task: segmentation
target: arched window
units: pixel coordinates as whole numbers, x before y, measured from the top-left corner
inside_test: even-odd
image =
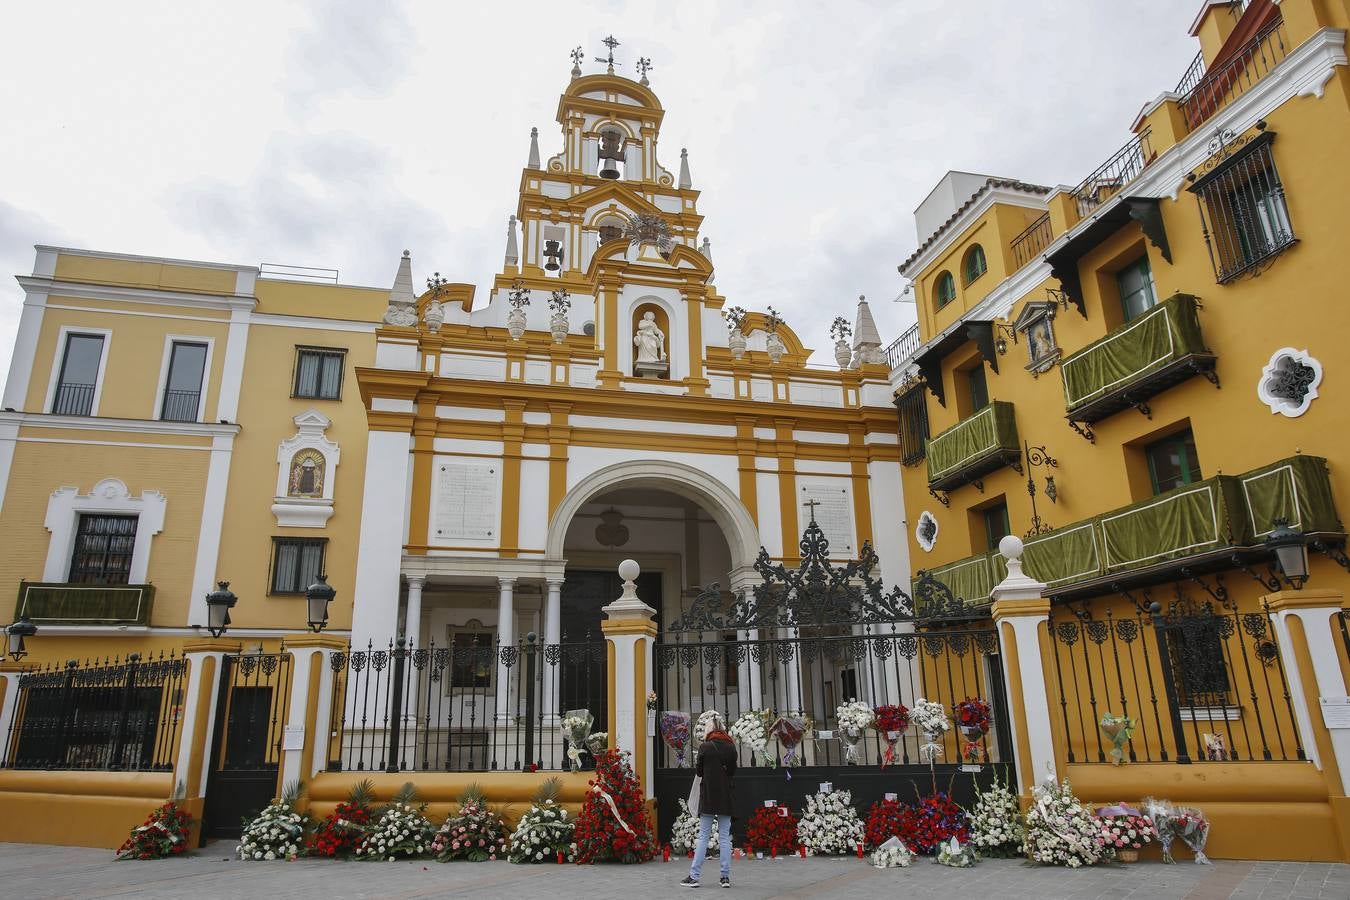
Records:
[[[288,482],[288,496],[318,498],[323,496],[325,465],[325,460],[322,454],[315,450],[310,449],[298,452],[292,460]]]
[[[963,266],[964,284],[969,284],[984,274],[987,270],[986,257],[981,245],[976,244],[967,251]]]
[[[955,299],[956,295],[955,281],[950,272],[944,271],[938,277],[936,284],[936,307],[940,309]]]

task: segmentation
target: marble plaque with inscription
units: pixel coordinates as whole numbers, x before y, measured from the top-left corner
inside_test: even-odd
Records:
[[[809,507],[800,505],[811,501],[815,501],[814,513],[815,519],[829,543],[830,557],[835,558],[851,558],[855,556],[853,507],[851,493],[843,480],[833,483],[802,484],[799,491],[799,520],[803,532],[811,518]]]
[[[496,538],[495,530],[499,504],[499,466],[489,463],[464,463],[436,462],[436,513],[433,525],[433,537],[436,543],[449,543],[466,540],[492,540]]]

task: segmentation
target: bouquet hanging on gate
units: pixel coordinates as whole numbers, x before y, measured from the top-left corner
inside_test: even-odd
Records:
[[[1099,727],[1108,737],[1113,745],[1110,754],[1113,765],[1120,765],[1124,760],[1124,747],[1131,739],[1139,722],[1127,716],[1116,716],[1107,711],[1099,721]]]
[[[708,732],[711,721],[715,718],[721,719],[723,722],[727,721],[726,717],[716,709],[704,709],[698,716],[695,723],[695,736],[701,740],[704,735]]]
[[[457,813],[447,818],[433,839],[430,849],[441,863],[463,859],[471,862],[492,861],[506,856],[508,829],[499,815],[488,808],[484,792],[477,784],[470,784],[458,798],[460,807]]]
[[[991,712],[989,704],[983,698],[968,698],[954,705],[953,710],[956,723],[964,739],[963,756],[969,763],[978,763],[983,761],[985,752],[980,742],[989,731],[991,724]]]
[[[792,854],[799,845],[798,821],[788,806],[758,807],[750,818],[747,828],[747,842],[752,850],[774,856]]]
[[[287,786],[281,797],[271,803],[244,826],[236,852],[241,860],[296,860],[304,847],[305,832],[309,823],[309,817],[296,811],[294,807],[303,790],[302,784],[296,780]]]
[[[688,712],[668,710],[661,714],[660,723],[660,731],[663,742],[676,754],[676,767],[683,767],[687,766],[686,751],[690,737],[690,724],[691,718]]]
[[[744,713],[730,726],[729,733],[739,745],[749,750],[753,761],[758,760],[760,766],[771,767],[774,763],[767,751],[769,712],[764,710],[751,710]]]
[[[566,711],[560,725],[563,736],[568,745],[567,754],[574,772],[581,768],[581,757],[586,751],[586,740],[590,733],[594,720],[593,716],[586,708]]]
[[[786,768],[802,765],[802,755],[798,752],[810,725],[809,719],[803,712],[785,712],[774,723],[770,731],[782,748],[781,765]],[[787,780],[791,780],[791,772],[786,771]]]
[[[588,750],[594,757],[601,752],[608,749],[608,745],[609,737],[607,732],[594,732],[587,737],[585,743]]]
[[[511,863],[549,863],[555,861],[560,853],[566,858],[571,855],[574,824],[566,808],[556,803],[561,787],[558,778],[549,778],[540,787],[533,799],[532,805],[520,818],[510,840],[507,858]]]
[[[845,748],[844,760],[846,764],[857,765],[860,759],[859,746],[867,728],[871,727],[875,719],[874,712],[870,706],[857,700],[851,700],[837,707],[836,715],[841,739]]]
[[[338,803],[334,811],[319,822],[312,836],[309,855],[329,858],[348,857],[354,855],[372,821],[373,783],[370,779],[364,779],[353,786],[346,801]]]
[[[187,853],[189,832],[195,820],[173,800],[155,809],[142,825],[132,829],[130,835],[117,851],[116,859],[160,859]]]
[[[873,725],[885,743],[886,747],[881,764],[882,769],[895,761],[895,746],[910,725],[910,713],[908,708],[902,704],[888,704],[875,707]]]
[[[919,749],[919,754],[922,761],[931,763],[942,755],[941,739],[952,726],[943,704],[923,698],[917,698],[911,712],[911,721],[924,733],[925,742]]]

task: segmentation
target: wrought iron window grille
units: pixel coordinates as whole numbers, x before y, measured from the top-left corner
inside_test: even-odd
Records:
[[[1218,129],[1209,146],[1210,156],[1190,178],[1192,182],[1188,190],[1197,195],[1203,232],[1218,283],[1225,284],[1247,273],[1257,274],[1268,266],[1273,258],[1297,241],[1291,224],[1283,186],[1271,150],[1275,135],[1260,121],[1254,133],[1237,137],[1229,130]]]

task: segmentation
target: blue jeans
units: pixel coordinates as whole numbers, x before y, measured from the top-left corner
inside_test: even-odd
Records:
[[[731,816],[725,815],[715,816],[703,813],[700,817],[699,835],[689,876],[696,881],[700,880],[703,863],[709,846],[713,821],[716,819],[718,829],[720,876],[729,879],[732,849],[731,840]]]

